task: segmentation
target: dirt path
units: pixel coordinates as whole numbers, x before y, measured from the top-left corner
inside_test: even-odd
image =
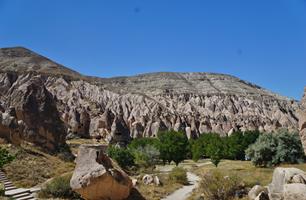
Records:
[[[165,198],[161,199],[164,200],[185,200],[190,196],[192,191],[198,186],[198,182],[200,178],[196,175],[190,172],[187,172],[187,176],[189,183],[189,185],[184,186],[181,188],[177,190]]]

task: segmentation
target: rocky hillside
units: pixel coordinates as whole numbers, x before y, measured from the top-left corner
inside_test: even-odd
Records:
[[[256,130],[271,132],[280,128],[297,129],[297,122],[296,111],[299,107],[297,102],[268,91],[260,87],[229,75],[206,73],[155,73],[139,75],[131,77],[105,78],[86,77],[33,52],[24,48],[8,48],[0,50],[0,97],[2,117],[0,117],[0,136],[9,139],[18,138],[53,148],[64,141],[66,134],[87,137],[99,135],[110,141],[125,142],[131,137],[155,137],[158,131],[171,129],[185,131],[188,137],[196,137],[203,132],[216,132],[224,135],[236,130]]]
[[[303,144],[305,155],[306,153],[306,86],[305,88],[303,97],[301,101],[301,108],[298,113],[299,118],[299,122],[300,136],[301,140]]]

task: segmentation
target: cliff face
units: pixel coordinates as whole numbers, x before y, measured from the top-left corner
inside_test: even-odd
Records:
[[[306,88],[305,86],[304,95],[301,101],[301,110],[299,110],[299,127],[301,140],[303,145],[305,154],[306,154]]]
[[[155,73],[140,75],[132,77],[102,78],[85,77],[24,48],[0,49],[0,98],[2,115],[8,115],[10,110],[15,109],[17,115],[13,117],[17,122],[21,120],[27,126],[25,130],[18,128],[20,137],[30,141],[42,142],[41,137],[47,141],[63,141],[66,134],[87,137],[100,135],[110,141],[125,142],[131,137],[155,137],[158,131],[171,129],[185,131],[188,137],[195,137],[204,132],[216,132],[224,135],[237,130],[256,130],[271,132],[280,128],[297,129],[297,122],[296,111],[299,107],[298,103],[285,97],[279,96],[260,87],[228,75],[205,73]],[[2,122],[0,127],[8,131],[1,133],[4,137],[13,129],[6,126]]]

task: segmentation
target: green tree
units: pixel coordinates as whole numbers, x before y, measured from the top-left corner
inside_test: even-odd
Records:
[[[222,159],[223,159],[225,154],[224,152],[225,148],[224,143],[221,137],[217,134],[213,134],[210,140],[205,149],[206,149],[206,153],[208,157],[209,156],[212,163],[217,167],[221,160]]]
[[[268,166],[277,165],[281,163],[296,163],[304,159],[304,154],[301,142],[298,133],[289,133],[286,131],[281,132],[272,134],[273,133],[269,133],[260,135],[256,142],[252,145],[246,150],[246,154],[250,157],[252,161],[255,166],[260,166],[264,167]]]
[[[186,158],[187,152],[188,154],[188,149],[189,145],[188,140],[185,134],[181,132],[171,131],[167,131],[165,132],[160,132],[158,135],[159,141],[159,145],[160,157],[163,161],[164,163],[174,161],[177,165]]]
[[[118,163],[120,167],[125,168],[130,167],[134,165],[134,157],[130,150],[126,148],[122,148],[114,146],[109,146],[107,149],[107,154]]]

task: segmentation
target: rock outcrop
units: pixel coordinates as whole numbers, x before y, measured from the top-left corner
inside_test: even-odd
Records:
[[[301,111],[300,109],[298,113],[299,119],[299,124],[300,136],[304,149],[305,155],[306,153],[306,86],[305,89],[304,95],[301,101]]]
[[[251,200],[258,199],[281,200],[306,200],[306,173],[300,169],[294,168],[281,168],[279,167],[274,170],[271,184],[268,185],[268,190],[261,186],[254,186],[249,193],[249,197]],[[255,199],[254,197],[258,194],[258,195]]]
[[[62,134],[60,139],[68,133],[70,138],[74,135],[80,137],[93,137],[100,136],[106,140],[112,142],[126,143],[130,138],[143,137],[153,137],[157,135],[158,131],[172,129],[185,132],[188,137],[196,137],[205,132],[216,132],[222,135],[229,134],[236,130],[257,130],[271,132],[283,128],[294,130],[298,130],[298,121],[295,113],[299,108],[299,104],[295,101],[268,91],[260,87],[229,75],[206,73],[155,73],[139,75],[132,77],[104,78],[87,77],[66,68],[24,48],[9,48],[0,50],[0,109],[1,113],[7,113],[10,107],[16,108],[16,121],[23,120],[29,131],[19,131],[21,139],[31,140],[35,139],[44,143],[45,138],[52,138],[57,141],[58,134]],[[18,128],[9,128],[1,122],[0,128],[6,130],[1,135],[18,135],[6,132],[15,132]],[[31,108],[38,112],[48,108],[52,114],[40,115],[32,114]],[[27,108],[19,107],[27,100]],[[34,119],[37,115],[41,119]],[[54,131],[51,126],[59,130]],[[27,91],[32,89],[32,93]]]
[[[280,200],[282,199],[287,200],[296,199],[295,197],[304,197],[302,198],[297,198],[297,199],[306,200],[306,190],[302,191],[298,189],[301,188],[301,183],[305,188],[306,180],[306,173],[303,171],[299,169],[293,168],[276,168],[273,173],[273,176],[271,184],[268,187],[269,194],[270,200]],[[292,192],[287,191],[291,188]]]
[[[77,158],[76,163],[76,167],[70,182],[71,188],[81,195],[84,199],[89,200],[102,200],[100,199],[119,200],[126,199],[129,195],[133,185],[132,181],[127,174],[123,171],[104,153],[105,147],[97,145],[98,146],[86,145],[82,145],[79,149]]]

